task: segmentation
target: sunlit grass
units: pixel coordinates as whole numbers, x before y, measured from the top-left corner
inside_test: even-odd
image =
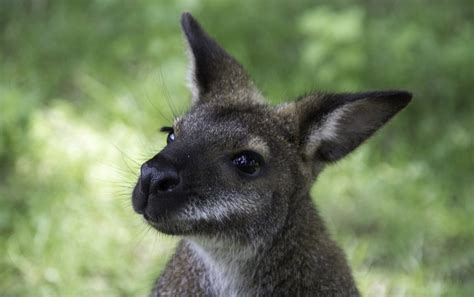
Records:
[[[12,181],[11,189],[22,186],[28,211],[25,218],[17,221],[14,232],[1,246],[5,258],[2,265],[8,269],[2,273],[1,287],[8,290],[9,294],[23,294],[34,291],[40,296],[77,296],[87,294],[117,296],[125,294],[146,295],[156,275],[173,248],[174,240],[154,232],[133,211],[130,205],[130,193],[139,165],[132,161],[140,150],[140,135],[125,127],[112,127],[105,132],[95,129],[73,112],[67,104],[59,103],[34,115],[31,148],[36,154],[18,160],[18,181]],[[119,150],[116,145],[123,147],[126,152]]]
[[[467,2],[459,0],[449,4],[422,1],[366,2],[323,1],[318,5],[310,1],[186,1],[182,2],[147,0],[138,3],[119,1],[29,1],[7,0],[0,4],[0,296],[145,296],[173,249],[176,239],[152,231],[132,209],[129,196],[140,165],[163,147],[165,136],[158,133],[160,125],[170,125],[175,117],[186,109],[189,96],[185,86],[186,55],[179,27],[179,13],[190,9],[220,42],[246,66],[267,95],[275,102],[308,90],[351,91],[380,88],[405,88],[415,93],[414,102],[375,137],[348,158],[327,168],[312,190],[313,197],[333,236],[346,252],[358,284],[365,296],[471,296],[474,291],[474,208],[473,197],[474,147],[472,110],[473,28]]]
[[[467,245],[452,247],[446,243],[441,244],[444,237],[471,243],[470,235],[474,227],[470,215],[446,204],[446,198],[450,191],[446,184],[434,184],[430,179],[430,173],[423,163],[412,160],[396,159],[397,151],[387,158],[381,159],[373,154],[373,148],[366,146],[355,152],[352,156],[329,168],[321,176],[313,189],[313,196],[336,239],[342,244],[352,265],[361,290],[365,296],[452,296],[453,292],[464,294],[474,287],[460,285],[455,276],[468,273],[474,254]],[[455,259],[443,258],[443,255],[458,253]]]

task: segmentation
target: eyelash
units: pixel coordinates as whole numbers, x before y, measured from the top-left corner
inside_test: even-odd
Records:
[[[161,128],[160,127],[160,132],[170,133],[174,132],[174,131],[173,127],[165,126]]]

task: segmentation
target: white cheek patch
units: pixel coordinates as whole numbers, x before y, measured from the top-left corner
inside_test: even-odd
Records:
[[[177,218],[179,221],[190,222],[197,222],[201,221],[212,222],[222,222],[230,220],[236,216],[250,215],[259,212],[261,207],[257,202],[262,199],[258,199],[257,195],[244,194],[235,192],[225,192],[227,193],[215,194],[215,197],[209,197],[207,201],[191,201],[177,214]]]

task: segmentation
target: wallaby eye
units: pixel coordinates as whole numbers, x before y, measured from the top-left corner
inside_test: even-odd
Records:
[[[163,127],[159,130],[162,132],[168,132],[167,141],[168,144],[174,141],[175,140],[175,136],[173,127]]]
[[[232,160],[233,165],[235,166],[242,172],[249,175],[255,175],[259,172],[261,167],[263,164],[263,158],[259,154],[252,151],[244,151],[235,155]]]
[[[175,140],[175,136],[174,132],[169,132],[168,136],[167,137],[167,143],[173,142]]]

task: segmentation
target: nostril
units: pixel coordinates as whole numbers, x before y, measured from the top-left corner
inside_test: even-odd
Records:
[[[174,189],[179,183],[179,179],[175,177],[165,177],[157,182],[157,190],[163,192],[170,191]]]
[[[174,167],[172,163],[167,160],[159,155],[142,165],[141,170],[141,183],[140,187],[143,194],[147,196],[165,192],[169,192],[175,189],[180,183],[180,178],[179,171]]]

